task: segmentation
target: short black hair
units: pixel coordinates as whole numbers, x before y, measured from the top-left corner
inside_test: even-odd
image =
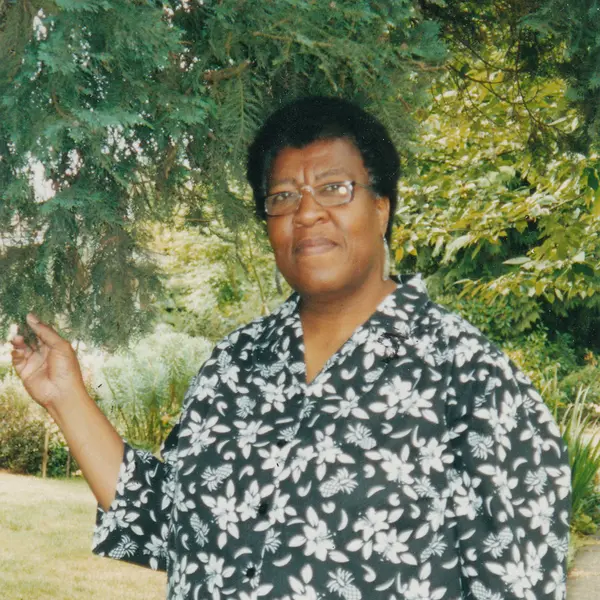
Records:
[[[247,178],[253,191],[257,218],[263,220],[267,218],[264,205],[272,163],[278,154],[285,148],[302,148],[318,140],[344,138],[350,140],[359,151],[370,178],[370,184],[378,195],[388,197],[390,204],[390,216],[385,236],[389,242],[397,200],[397,186],[400,175],[400,162],[398,153],[385,126],[378,120],[355,103],[336,97],[310,96],[292,101],[275,111],[264,123],[249,148],[247,164]]]

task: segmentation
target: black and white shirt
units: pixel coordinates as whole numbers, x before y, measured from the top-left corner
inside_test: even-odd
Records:
[[[100,511],[93,544],[96,553],[168,571],[168,599],[375,600],[434,600],[468,598],[482,600],[564,598],[570,509],[570,473],[565,448],[550,412],[524,375],[470,324],[430,301],[419,277],[402,277],[397,288],[329,361],[310,384],[306,383],[298,296],[294,295],[274,313],[244,326],[219,343],[190,385],[180,419],[162,448],[164,461],[126,446],[115,499],[107,513]]]

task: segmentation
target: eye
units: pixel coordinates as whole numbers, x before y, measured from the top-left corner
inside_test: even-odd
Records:
[[[346,197],[350,192],[350,185],[346,182],[335,182],[331,183],[325,184],[319,187],[319,193],[326,196],[333,197]]]
[[[284,191],[271,194],[267,197],[269,202],[273,204],[285,202],[291,199],[295,194],[294,192],[289,192]]]

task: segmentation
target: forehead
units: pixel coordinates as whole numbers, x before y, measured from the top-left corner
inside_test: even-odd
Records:
[[[334,170],[342,175],[354,177],[366,176],[367,172],[360,152],[352,141],[345,138],[336,138],[332,139],[318,140],[300,148],[286,147],[278,153],[272,163],[269,180],[272,184],[280,180],[297,179],[307,173],[314,176]]]

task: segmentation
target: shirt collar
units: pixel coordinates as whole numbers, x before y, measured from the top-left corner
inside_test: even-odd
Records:
[[[395,290],[386,296],[366,322],[356,330],[340,351],[342,355],[346,346],[353,347],[369,342],[378,342],[394,349],[401,339],[410,337],[416,326],[420,315],[430,301],[421,274],[415,275],[401,275],[395,278],[398,284]],[[304,363],[304,348],[302,338],[302,330],[299,313],[299,295],[294,293],[265,320],[265,326],[255,345],[254,360],[263,363],[282,360]]]

